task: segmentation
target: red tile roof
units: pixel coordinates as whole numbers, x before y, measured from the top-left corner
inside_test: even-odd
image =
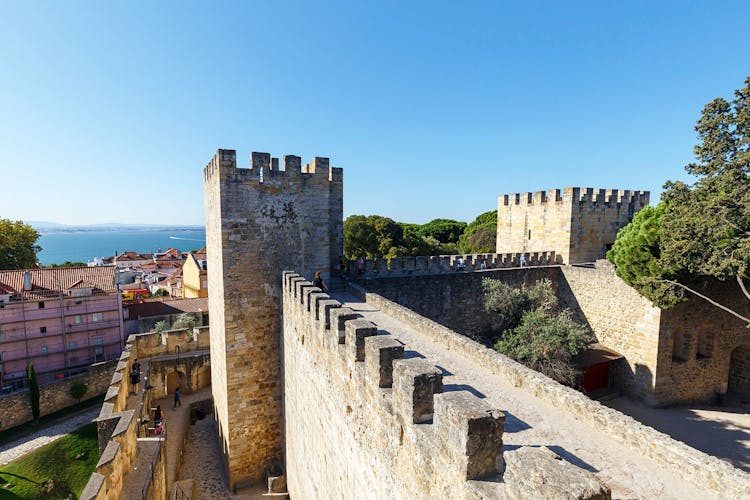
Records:
[[[193,312],[208,311],[208,298],[202,298],[161,299],[146,299],[140,302],[129,305],[129,318],[136,319],[140,317],[145,317],[158,316],[172,314],[179,314],[183,312]]]
[[[114,268],[106,266],[98,266],[94,267],[72,267],[0,271],[0,284],[16,293],[26,295],[47,296],[52,295],[59,291],[64,292],[73,288],[91,288],[95,291],[112,293],[117,291],[114,276]],[[31,275],[32,288],[29,292],[24,290],[24,275],[27,271]]]

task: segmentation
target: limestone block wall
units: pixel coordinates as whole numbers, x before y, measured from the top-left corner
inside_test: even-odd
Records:
[[[384,332],[328,296],[296,273],[285,273],[283,305],[284,326],[286,463],[289,495],[296,498],[526,498],[529,490],[518,485],[500,481],[500,472],[503,468],[502,435],[504,415],[469,391],[443,392],[442,372],[430,361],[416,357],[403,358],[406,347],[397,338],[397,332]],[[561,497],[592,498],[596,492],[608,499],[609,490],[590,473],[579,468],[564,475],[561,461],[548,459],[543,471],[525,462],[516,466],[519,476],[564,478],[555,486]],[[584,483],[589,489],[586,497],[578,490]]]
[[[732,365],[732,353],[742,346],[750,346],[750,330],[743,321],[699,298],[692,299],[662,312],[660,325],[661,331],[659,357],[655,391],[660,404],[693,401],[712,401],[716,393],[725,394],[729,388],[730,366],[736,374],[740,372],[737,361]],[[745,316],[750,318],[750,304],[734,281],[720,282],[711,280],[693,287],[699,292]],[[748,377],[750,372],[745,372]]]
[[[627,443],[646,456],[662,464],[689,483],[695,484],[724,498],[750,498],[750,485],[747,474],[722,460],[699,451],[598,402],[571,388],[562,385],[547,377],[516,362],[492,349],[487,348],[450,329],[403,306],[365,289],[356,284],[350,283],[349,288],[369,304],[417,329],[451,351],[457,352],[476,363],[509,380],[517,387],[522,387],[539,399],[554,404],[559,410],[571,413],[578,420],[603,431],[622,443]],[[521,466],[518,473],[533,478],[535,473]],[[544,497],[549,495],[531,494],[527,490],[526,498]],[[514,480],[514,476],[506,473],[503,480],[507,483]],[[508,459],[505,465],[510,468],[515,465]],[[511,455],[506,451],[504,456]]]
[[[235,150],[219,150],[204,171],[208,267],[209,309],[211,320],[211,375],[216,415],[230,486],[250,484],[262,479],[266,469],[282,459],[281,413],[282,409],[281,393],[280,308],[281,299],[280,272],[293,267],[310,276],[319,269],[327,279],[334,255],[336,263],[343,252],[343,237],[341,227],[343,174],[341,169],[329,167],[329,159],[317,157],[303,167],[299,156],[284,156],[281,170],[278,161],[266,153],[251,153],[249,169],[237,168]]]
[[[359,281],[364,287],[437,322],[483,343],[488,346],[493,335],[501,326],[494,315],[489,314],[483,309],[481,281],[484,277],[499,279],[513,286],[529,286],[541,279],[549,279],[556,291],[560,274],[558,266],[549,267],[529,267],[521,269],[507,269],[500,271],[489,270],[478,273],[451,273],[427,276],[372,278]]]
[[[662,311],[616,276],[612,267],[591,268],[572,266],[561,266],[562,277],[559,293],[562,302],[576,312],[579,320],[585,321],[591,328],[599,342],[625,356],[625,362],[613,363],[613,379],[622,391],[652,404],[659,402],[654,393],[660,349],[664,349],[660,328]]]
[[[486,270],[502,268],[520,267],[520,257],[525,254],[527,266],[551,265],[556,263],[556,256],[554,252],[526,252],[524,253],[492,254],[469,254],[451,255],[406,257],[386,259],[366,260],[363,272],[359,273],[356,260],[349,261],[347,267],[347,275],[352,278],[369,277],[382,277],[428,275],[434,274],[453,273],[459,271],[458,265],[459,259],[463,260],[465,271],[474,271],[481,270],[483,263]]]
[[[571,214],[571,196],[568,190],[573,188],[566,188],[564,198],[559,189],[554,190],[501,195],[498,200],[497,253],[555,251],[564,263],[569,261]]]
[[[161,342],[167,337],[153,333],[129,336],[124,349],[114,368],[114,372],[110,372],[110,381],[100,413],[96,420],[97,424],[100,458],[95,471],[91,476],[80,498],[84,500],[115,500],[120,498],[123,486],[123,478],[131,470],[137,447],[139,419],[144,416],[126,408],[127,398],[130,391],[129,374],[136,359],[140,359],[142,366],[151,355],[161,353],[165,343]],[[149,491],[150,498],[162,498],[166,491],[161,477],[162,471],[156,468],[155,481]],[[144,394],[144,413],[150,405],[151,392]],[[163,470],[165,464],[161,461],[155,465]],[[208,360],[206,355],[197,358]],[[181,336],[180,332],[175,332],[175,336]]]
[[[562,189],[501,195],[498,202],[497,253],[555,251],[561,263],[592,262],[603,257],[608,246],[614,242],[617,232],[631,220],[635,212],[648,205],[650,192],[640,191],[570,187]]]
[[[650,193],[646,191],[614,190],[583,188],[578,193],[574,187],[571,192],[572,198],[571,240],[569,260],[565,263],[590,262],[604,258],[607,248],[614,243],[618,231],[632,220],[635,213],[648,205]]]
[[[70,391],[74,384],[81,383],[87,385],[87,391],[84,395],[84,400],[99,396],[105,393],[108,389],[112,371],[116,364],[116,360],[90,365],[87,372],[82,374],[49,384],[40,387],[40,415],[44,416],[74,405],[82,401],[73,398]],[[0,429],[5,430],[33,420],[28,391],[23,391],[0,397]]]

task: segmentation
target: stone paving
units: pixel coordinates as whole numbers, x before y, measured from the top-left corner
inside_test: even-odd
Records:
[[[4,465],[17,459],[55,440],[60,438],[76,429],[81,427],[93,421],[98,415],[100,410],[100,406],[95,406],[68,417],[63,420],[40,429],[32,434],[15,441],[0,446],[0,465]]]
[[[200,500],[256,499],[263,498],[264,489],[260,488],[242,495],[234,495],[228,491],[219,447],[215,421],[212,414],[196,422],[189,430],[188,439],[184,455],[184,463],[180,470],[178,480],[193,479],[195,483],[194,498]]]

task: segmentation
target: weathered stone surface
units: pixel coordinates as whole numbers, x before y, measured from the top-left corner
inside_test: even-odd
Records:
[[[556,190],[520,193],[498,196],[497,252],[521,253],[554,251],[564,264],[594,261],[603,258],[605,249],[614,242],[619,229],[629,223],[635,213],[649,204],[649,191],[616,190],[569,187],[562,190]]]
[[[394,362],[393,378],[394,404],[401,414],[405,422],[414,423],[430,422],[433,418],[434,406],[433,395],[442,392],[442,375],[439,369],[424,359],[403,359]]]
[[[504,453],[506,465],[503,479],[506,484],[508,497],[520,499],[541,498],[556,500],[578,499],[583,500],[608,500],[612,497],[609,488],[591,473],[573,465],[563,460],[546,447],[538,448],[523,447]]]
[[[343,251],[342,219],[343,177],[341,169],[331,168],[327,158],[315,158],[311,164],[301,166],[298,157],[284,156],[285,171],[273,167],[278,164],[266,153],[251,153],[249,169],[237,168],[236,151],[219,149],[204,170],[208,268],[209,309],[211,320],[211,376],[217,425],[227,465],[230,487],[239,481],[259,482],[269,464],[281,461],[281,399],[280,304],[283,270],[293,270],[310,279],[317,270],[328,280],[332,262],[336,262]],[[298,302],[318,315],[317,302],[327,296],[315,293],[309,283],[297,279],[293,284]]]
[[[369,321],[362,319],[353,319],[345,323],[345,333],[347,358],[354,361],[364,361],[365,355],[365,349],[364,338],[377,335],[377,327]]]
[[[404,345],[389,335],[383,335],[381,336],[371,336],[364,339],[365,343],[365,359],[367,378],[379,388],[391,388],[393,381],[393,364],[395,360],[403,358],[404,350]]]
[[[478,479],[497,475],[502,469],[503,460],[502,438],[505,415],[466,391],[459,391],[434,395],[434,419],[438,434],[446,445],[446,450],[454,451],[453,460],[464,479]]]

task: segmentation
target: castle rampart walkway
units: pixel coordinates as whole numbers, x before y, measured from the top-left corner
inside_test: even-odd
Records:
[[[377,325],[379,330],[384,330],[404,342],[409,350],[404,356],[422,355],[443,370],[444,390],[466,390],[470,386],[488,400],[491,405],[503,411],[506,416],[503,439],[506,450],[521,446],[547,446],[567,461],[593,472],[612,489],[613,498],[718,498],[716,491],[702,491],[700,484],[689,483],[661,464],[643,455],[637,448],[624,443],[553,405],[532,395],[527,389],[515,387],[512,382],[477,364],[460,353],[447,348],[410,325],[385,313],[349,294],[341,292],[331,292],[332,296]]]

